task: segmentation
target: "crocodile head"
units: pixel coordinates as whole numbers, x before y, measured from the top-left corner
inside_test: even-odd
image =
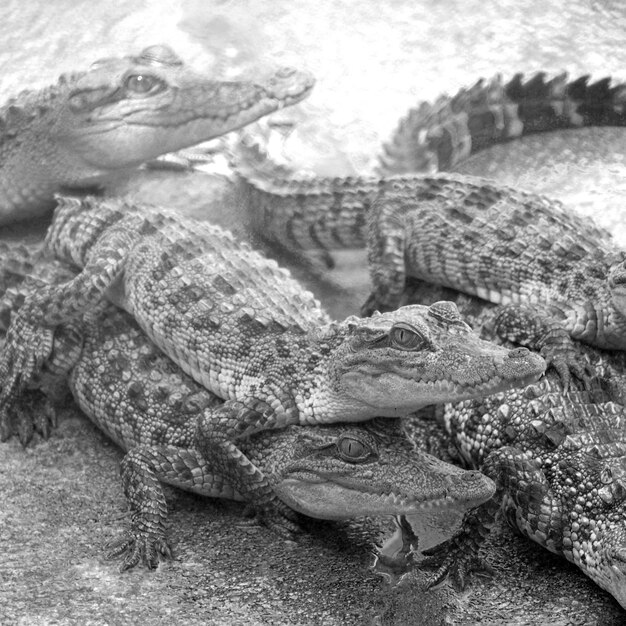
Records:
[[[346,334],[329,363],[328,376],[332,393],[325,398],[324,411],[329,413],[334,409],[341,411],[344,420],[363,419],[364,415],[403,416],[426,405],[483,396],[514,387],[524,386],[538,379],[545,371],[545,362],[540,356],[522,348],[510,350],[480,339],[462,319],[455,305],[450,302],[438,302],[430,306],[410,305],[389,313],[377,314],[370,318],[348,318],[341,326]]]
[[[305,98],[314,84],[313,78],[307,73],[284,67],[260,82],[212,80],[193,71],[167,46],[151,46],[135,57],[111,58],[95,62],[89,71],[70,79],[66,99],[50,132],[57,144],[68,155],[87,164],[95,171],[117,170],[143,162],[156,156],[210,139],[254,121],[260,117]],[[81,181],[71,180],[64,184],[77,184]]]
[[[443,462],[425,453],[415,450],[405,437],[397,420],[384,419],[358,424],[340,424],[324,426],[294,426],[282,431],[254,437],[254,449],[244,450],[252,461],[263,469],[277,495],[292,508],[311,517],[326,519],[341,519],[353,517],[402,514],[431,516],[434,512],[452,510],[464,512],[481,504],[492,497],[496,487],[492,481],[477,471],[466,471]],[[264,456],[263,460],[255,457],[255,449]]]
[[[104,179],[111,174],[166,153],[205,141],[250,123],[282,107],[296,103],[307,96],[315,82],[310,74],[285,67],[258,81],[224,81],[211,79],[192,70],[167,46],[157,45],[145,49],[137,56],[104,59],[94,62],[89,71],[61,76],[58,86],[39,92],[25,92],[7,103],[1,114],[6,137],[19,137],[19,141],[8,142],[2,159],[23,159],[28,174],[32,175],[25,157],[43,153],[46,157],[37,170],[42,182],[59,186],[87,186]]]

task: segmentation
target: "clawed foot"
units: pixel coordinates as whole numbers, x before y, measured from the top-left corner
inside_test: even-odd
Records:
[[[11,429],[9,424],[11,407],[17,400],[20,394],[41,370],[42,366],[51,353],[53,344],[53,331],[30,323],[18,315],[13,319],[0,354],[0,432],[4,434]]]
[[[110,541],[104,547],[104,557],[107,561],[124,557],[119,568],[122,572],[135,567],[142,562],[150,569],[155,569],[161,561],[172,559],[172,553],[163,531],[145,531],[131,530],[124,533],[117,538]]]
[[[57,414],[54,405],[45,394],[38,390],[25,390],[20,396],[0,411],[0,440],[5,441],[11,437],[16,435],[22,445],[26,447],[36,432],[45,439],[49,438],[57,423]]]
[[[541,356],[546,360],[547,368],[553,368],[557,373],[563,385],[564,390],[570,390],[574,384],[574,379],[578,379],[588,391],[591,387],[592,379],[596,377],[596,372],[594,367],[583,359],[585,358],[572,346],[562,347],[564,346],[544,346],[540,352]]]
[[[473,554],[469,555],[464,554],[451,540],[424,552],[428,557],[419,563],[420,569],[435,569],[436,571],[427,583],[427,589],[432,589],[442,584],[446,579],[450,579],[455,589],[462,591],[466,588],[469,575],[477,575],[487,577],[493,576],[494,570],[485,560]]]
[[[249,517],[249,523],[256,524],[260,524],[268,528],[273,532],[285,539],[292,540],[301,532],[301,528],[298,522],[299,517],[297,513],[279,500],[276,500],[264,506],[258,506],[248,505],[244,511],[244,516]]]

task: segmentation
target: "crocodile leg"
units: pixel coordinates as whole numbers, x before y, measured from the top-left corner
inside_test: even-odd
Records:
[[[571,379],[572,375],[583,381],[585,386],[589,387],[590,379],[594,374],[593,368],[587,363],[577,348],[571,336],[555,318],[540,305],[511,304],[506,306],[497,307],[494,312],[492,320],[486,322],[486,331],[494,333],[502,339],[528,348],[539,352],[545,358],[548,365],[554,367],[561,378],[565,391],[572,385]]]
[[[59,325],[76,319],[81,313],[101,300],[105,292],[120,274],[124,265],[126,253],[136,238],[136,234],[119,227],[111,232],[111,237],[96,245],[88,271],[82,272],[64,284],[42,286],[37,292],[26,297],[22,306],[12,318],[6,337],[5,345],[0,358],[0,378],[3,382],[0,392],[0,430],[5,433],[8,419],[7,410],[20,392],[33,378],[51,354],[54,328]]]
[[[368,237],[367,246],[371,280],[373,285],[372,291],[368,299],[361,309],[361,315],[366,316],[370,315],[375,311],[387,311],[392,310],[398,306],[405,290],[406,272],[405,266],[406,240],[405,223],[397,217],[406,201],[400,198],[389,198],[382,202],[377,203],[372,209],[368,217]],[[379,236],[384,229],[385,237]]]
[[[275,417],[269,406],[263,407],[256,403],[255,408],[249,409],[243,403],[235,401],[226,401],[220,407],[206,409],[197,422],[196,445],[205,458],[211,458],[213,463],[244,498],[254,506],[255,512],[265,524],[284,534],[294,530],[294,513],[277,498],[265,474],[249,460],[234,441],[237,437],[246,436],[272,427],[271,423]]]
[[[494,497],[472,511],[467,513],[463,522],[461,531],[449,540],[424,552],[427,557],[420,565],[424,568],[435,568],[436,570],[429,582],[429,588],[439,585],[450,575],[456,588],[462,590],[466,587],[468,574],[473,573],[482,573],[493,574],[492,568],[480,557],[481,549],[494,523],[496,515],[499,509],[499,501]]]
[[[120,469],[124,491],[132,512],[130,528],[105,546],[105,558],[112,559],[123,556],[120,570],[130,569],[143,562],[150,568],[156,568],[160,559],[171,559],[172,553],[166,538],[167,506],[161,482],[210,497],[241,499],[235,488],[219,472],[214,464],[209,464],[200,452],[194,449],[175,446],[155,446],[141,445],[131,449],[122,460]]]
[[[455,584],[460,589],[464,588],[466,575],[471,571],[492,570],[479,559],[479,552],[487,537],[503,501],[505,514],[517,518],[510,525],[523,530],[524,534],[555,552],[562,551],[563,526],[559,522],[560,500],[552,493],[549,482],[536,462],[517,448],[505,447],[490,452],[480,469],[496,483],[496,493],[493,498],[467,515],[462,532],[440,545],[425,552],[428,557],[422,567],[438,567],[430,586],[438,584],[451,573]],[[456,558],[457,551],[464,555],[462,559]]]

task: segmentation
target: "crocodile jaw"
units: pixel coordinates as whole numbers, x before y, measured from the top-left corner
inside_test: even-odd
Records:
[[[364,516],[380,516],[401,514],[412,515],[422,518],[444,511],[468,510],[484,502],[487,498],[463,501],[444,495],[438,498],[424,499],[394,493],[386,494],[367,493],[332,481],[312,482],[291,477],[281,481],[274,489],[279,498],[293,509],[308,516],[321,519],[338,520]]]
[[[439,513],[457,511],[464,512],[477,506],[490,499],[496,490],[492,480],[476,471],[466,471],[458,469],[422,453],[416,452],[411,459],[405,461],[414,467],[415,484],[407,483],[403,492],[398,487],[386,493],[387,487],[377,487],[388,484],[385,468],[377,467],[380,474],[377,480],[375,469],[370,480],[364,480],[349,472],[333,473],[306,468],[301,470],[296,467],[289,471],[273,488],[277,496],[292,508],[311,517],[334,520],[364,516],[413,515],[420,519],[428,519]]]
[[[486,396],[514,388],[527,386],[540,378],[545,368],[543,358],[533,354],[534,368],[529,374],[512,379],[497,376],[485,381],[466,385],[447,380],[430,381],[415,381],[387,373],[370,378],[363,376],[361,372],[350,373],[343,378],[344,389],[348,389],[351,396],[369,407],[372,415],[381,415],[393,417],[401,417],[429,405],[451,402]],[[350,420],[349,413],[344,406],[344,420]],[[381,404],[381,400],[393,402],[390,406]]]

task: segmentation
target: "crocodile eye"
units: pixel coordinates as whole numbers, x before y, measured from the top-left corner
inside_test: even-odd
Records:
[[[362,441],[353,437],[345,436],[338,441],[337,446],[340,456],[346,461],[354,463],[366,460],[370,455],[373,450]]]
[[[147,94],[152,92],[155,93],[162,90],[164,87],[164,83],[156,77],[149,74],[134,74],[127,77],[125,83],[126,90],[139,94]]]
[[[403,350],[414,350],[428,344],[427,340],[414,328],[405,324],[396,324],[391,330],[389,334],[391,343],[392,346]]]

